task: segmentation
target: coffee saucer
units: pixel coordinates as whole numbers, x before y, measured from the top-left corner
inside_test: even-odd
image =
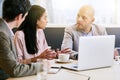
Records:
[[[55,61],[58,63],[69,63],[73,61],[73,60],[70,59],[69,61],[61,61],[58,59]]]

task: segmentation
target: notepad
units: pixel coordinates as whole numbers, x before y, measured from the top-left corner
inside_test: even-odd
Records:
[[[51,67],[51,68],[48,72],[48,74],[55,74],[60,71],[61,67]]]

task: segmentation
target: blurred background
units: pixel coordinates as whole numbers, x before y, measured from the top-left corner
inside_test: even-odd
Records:
[[[120,23],[120,0],[30,0],[32,5],[35,5],[33,4],[44,6],[42,7],[46,8],[48,14],[48,18],[49,22],[48,25],[69,25],[74,24],[76,20],[76,16],[81,6],[85,5],[89,5],[88,4],[92,6],[95,10],[95,18],[96,18],[94,23],[107,25],[108,26],[115,25],[119,25]],[[0,16],[2,16],[2,2],[5,0],[0,0]]]

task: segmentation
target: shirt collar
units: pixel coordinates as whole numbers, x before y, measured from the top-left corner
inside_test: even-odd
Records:
[[[13,35],[14,37],[14,34],[12,30],[6,21],[3,19],[4,22],[7,26],[10,31],[12,37]]]
[[[94,28],[93,30],[93,25],[91,25],[92,27],[90,28],[92,28],[90,32],[89,33],[83,32],[85,31],[80,31],[82,34],[82,36],[93,36]],[[79,31],[78,28],[77,30]],[[77,26],[76,25],[76,27],[77,27]]]

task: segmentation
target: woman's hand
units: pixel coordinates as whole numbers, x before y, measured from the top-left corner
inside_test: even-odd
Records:
[[[49,49],[46,49],[45,51],[41,53],[38,57],[39,58],[51,59],[55,58],[57,53],[53,50]]]
[[[38,58],[39,60],[40,58],[43,59],[49,59],[47,60],[53,59],[57,57],[58,57],[59,54],[63,53],[67,53],[71,52],[71,49],[67,48],[60,51],[58,48],[56,51],[57,52],[53,51],[55,50],[47,49],[40,54],[39,56],[32,58],[31,57],[31,62],[36,62]]]

